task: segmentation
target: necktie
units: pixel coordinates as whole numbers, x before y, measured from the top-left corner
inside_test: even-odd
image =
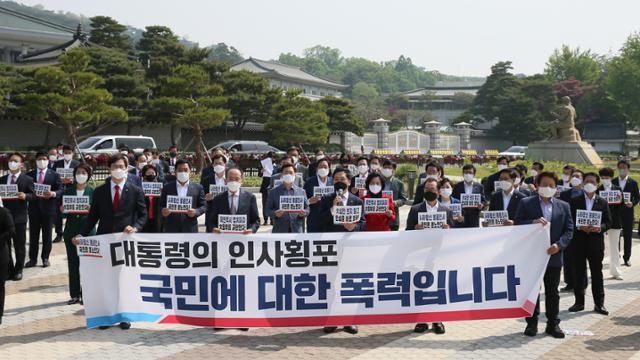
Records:
[[[153,219],[154,218],[153,205],[154,201],[154,197],[149,197],[148,217],[149,219]]]
[[[44,171],[41,171],[39,176],[38,181],[39,184],[43,184],[44,182]]]
[[[231,214],[234,215],[236,214],[237,208],[236,210],[235,194],[232,194],[231,197]]]
[[[120,189],[119,185],[115,185],[115,194],[113,200],[113,207],[114,211],[117,210],[119,204],[120,198]]]
[[[17,175],[13,174],[11,180],[11,184],[16,184],[16,176]]]

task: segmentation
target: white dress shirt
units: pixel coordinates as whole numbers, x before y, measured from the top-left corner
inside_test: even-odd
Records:
[[[596,197],[594,193],[594,195],[591,199],[588,197],[586,191],[584,195],[586,204],[586,210],[588,211],[592,211],[592,210],[595,200]]]
[[[622,190],[624,190],[624,188],[626,184],[628,177],[627,175],[624,179],[620,177],[619,178],[619,185]]]
[[[506,193],[503,191],[502,190],[503,208],[505,210],[507,210],[509,204],[511,199],[514,192],[514,188],[512,187],[510,192]]]
[[[215,185],[226,185],[225,178],[224,176],[220,177],[216,174],[214,176],[215,181]]]
[[[178,196],[182,197],[186,197],[187,195],[188,190],[190,181],[187,181],[183,186],[180,182],[176,181],[177,193]]]
[[[464,184],[465,194],[472,194],[473,192],[473,181],[471,184],[467,184],[465,181]]]
[[[122,198],[122,194],[124,186],[126,182],[126,178],[124,178],[121,184],[117,184],[112,180],[110,183],[111,194],[112,200],[113,201],[115,194],[115,186],[117,185],[119,186],[120,194],[120,199]]]
[[[14,174],[10,173],[9,172],[7,179],[7,185],[11,185],[12,183],[12,178],[14,175]],[[15,173],[15,180],[16,184],[18,179],[21,174],[21,172]]]

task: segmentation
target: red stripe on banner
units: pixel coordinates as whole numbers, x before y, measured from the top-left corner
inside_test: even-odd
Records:
[[[508,308],[504,309],[490,309],[437,312],[402,314],[386,314],[364,315],[336,316],[294,317],[268,318],[208,318],[174,315],[167,316],[158,323],[171,324],[175,323],[198,326],[242,328],[247,327],[290,327],[313,326],[330,326],[353,325],[408,323],[416,323],[490,319],[509,318],[517,318],[529,316],[530,312],[522,308]]]
[[[523,309],[527,311],[529,316],[533,314],[536,304],[527,299],[524,305],[523,304]]]

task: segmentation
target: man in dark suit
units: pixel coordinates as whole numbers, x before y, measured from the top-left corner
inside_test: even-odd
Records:
[[[214,197],[208,204],[207,212],[208,216],[207,228],[219,234],[218,223],[218,215],[247,215],[247,221],[245,234],[256,233],[260,225],[260,218],[255,195],[241,189],[243,178],[243,174],[241,170],[237,168],[232,168],[227,171],[226,177],[228,190]]]
[[[507,210],[508,214],[508,218],[504,225],[513,225],[517,209],[520,202],[526,196],[515,188],[515,180],[518,176],[518,172],[512,168],[504,169],[499,172],[500,190],[493,193],[490,200],[489,211]]]
[[[382,164],[382,169],[379,170],[385,181],[385,187],[383,190],[393,192],[393,204],[398,215],[390,225],[392,231],[397,231],[399,228],[400,208],[405,204],[407,200],[404,189],[404,183],[399,179],[394,176],[397,165],[389,159],[385,159]]]
[[[573,265],[574,283],[578,283],[582,278],[576,278],[575,274],[581,274],[588,260],[591,276],[592,292],[595,305],[594,311],[603,315],[608,315],[608,311],[604,305],[604,293],[602,267],[602,263],[604,256],[604,234],[611,226],[612,222],[611,215],[607,201],[596,194],[600,180],[599,174],[594,173],[586,173],[584,177],[584,195],[572,198],[571,203],[572,218],[575,225],[577,210],[597,211],[601,213],[601,226],[581,225],[575,227],[573,238],[567,250],[572,261]],[[569,308],[570,313],[584,310],[585,291],[584,287],[574,286],[575,304]]]
[[[538,196],[532,196],[521,200],[515,216],[515,224],[519,225],[536,223],[546,226],[550,223],[550,247],[546,250],[550,257],[543,279],[545,291],[545,302],[547,322],[545,332],[555,338],[564,338],[565,334],[559,326],[559,295],[558,288],[563,260],[562,253],[570,244],[573,234],[573,223],[569,204],[555,197],[557,182],[556,174],[550,172],[543,172],[538,175],[536,186],[538,190]],[[539,296],[532,317],[526,317],[527,324],[524,334],[528,336],[535,336],[538,331],[538,318],[540,310]]]
[[[59,173],[60,171],[57,169],[69,169],[73,170],[80,162],[74,159],[74,152],[72,147],[68,145],[63,145],[63,159],[57,160],[53,166],[53,170]],[[62,241],[63,231],[63,218],[62,214],[60,210],[61,201],[59,198],[58,202],[58,206],[56,206],[56,213],[55,226],[56,236],[52,243],[57,243]],[[73,184],[73,178],[61,178],[62,184],[63,193],[67,185]]]
[[[78,245],[80,236],[88,236],[97,223],[98,225],[96,235],[122,232],[126,234],[130,234],[142,230],[147,220],[147,212],[143,190],[131,183],[126,181],[128,163],[126,155],[119,153],[112,156],[108,162],[111,173],[110,180],[95,189],[93,196],[89,214],[80,234],[73,239],[73,244]],[[121,329],[126,330],[130,328],[130,323],[122,321],[119,325]],[[101,326],[100,329],[105,329],[109,326]]]
[[[321,232],[321,226],[319,217],[321,209],[321,201],[324,196],[314,196],[314,187],[333,188],[333,181],[331,176],[329,176],[330,170],[330,164],[328,160],[323,157],[315,162],[314,171],[315,175],[305,180],[304,187],[309,204],[310,212],[307,218],[307,232],[312,233]]]
[[[12,238],[15,255],[15,263],[10,256],[9,263],[9,268],[10,276],[14,281],[18,281],[22,279],[23,268],[25,263],[26,251],[26,230],[28,218],[28,202],[34,200],[35,196],[33,192],[33,179],[21,173],[24,163],[24,156],[20,153],[14,153],[9,156],[8,166],[10,173],[0,178],[0,184],[5,184],[7,185],[16,184],[18,189],[17,199],[6,199],[3,201],[5,208],[11,212],[15,227],[15,233]],[[9,252],[11,254],[11,241],[8,242]]]
[[[37,260],[39,249],[39,243],[40,233],[42,233],[42,242],[43,246],[41,256],[43,263],[42,267],[48,267],[50,264],[48,259],[52,248],[52,232],[57,212],[57,198],[61,198],[63,191],[62,184],[59,175],[54,171],[50,170],[47,166],[49,162],[47,153],[42,152],[36,153],[36,161],[37,169],[26,174],[34,180],[34,188],[37,184],[50,185],[50,191],[46,191],[40,196],[34,198],[29,204],[29,261],[25,264],[25,268],[33,267],[37,264]]]
[[[489,198],[494,191],[496,190],[494,185],[496,181],[499,181],[499,173],[500,171],[509,167],[509,159],[505,156],[501,156],[496,159],[498,171],[490,175],[486,179],[486,183],[484,187],[484,194],[485,198]]]
[[[439,182],[444,176],[444,169],[440,164],[435,161],[429,161],[425,166],[425,172],[419,175],[414,194],[413,204],[421,203],[424,199],[423,200],[424,190],[424,183],[426,179],[431,178],[435,179]]]
[[[308,170],[308,177],[311,178],[315,176],[316,174],[317,166],[319,161],[325,158],[325,154],[323,148],[319,148],[315,150],[315,156],[313,161],[309,163]]]
[[[621,210],[622,232],[623,233],[624,249],[623,257],[624,265],[630,267],[631,263],[630,259],[632,246],[632,234],[634,223],[634,206],[637,205],[640,200],[640,196],[637,182],[629,176],[630,164],[627,160],[620,160],[617,165],[619,176],[613,179],[612,183],[622,189],[623,193],[630,193],[630,201],[625,203],[623,208]]]
[[[485,190],[482,184],[478,183],[474,179],[476,172],[475,166],[471,164],[467,164],[462,167],[463,177],[463,181],[456,184],[453,189],[452,197],[461,200],[461,194],[481,194],[481,202],[477,208],[463,208],[462,213],[464,220],[463,224],[457,227],[469,228],[472,227],[480,227],[480,222],[479,220],[481,211],[484,207],[485,199]]]
[[[185,160],[178,160],[175,165],[176,181],[169,183],[163,187],[160,205],[162,208],[162,214],[164,218],[163,231],[169,233],[198,233],[198,217],[206,212],[206,205],[204,192],[202,186],[198,184],[191,183],[189,179],[191,174],[191,165]],[[191,197],[191,209],[186,213],[172,213],[167,207],[167,196]]]
[[[164,174],[171,175],[175,175],[175,165],[176,163],[179,159],[178,150],[177,146],[174,145],[170,146],[168,150],[169,154],[169,158],[165,161],[165,164],[168,169],[168,170],[169,171]]]
[[[350,182],[348,170],[344,168],[337,168],[333,173],[334,193],[328,196],[323,197],[320,206],[320,221],[322,232],[346,232],[363,231],[365,227],[364,218],[362,211],[363,201],[348,191]],[[361,212],[360,221],[353,223],[335,224],[333,215],[337,206],[361,206]],[[347,332],[351,334],[357,334],[358,330],[357,326],[349,325],[342,328]],[[334,326],[324,327],[324,333],[331,333],[336,331],[338,327]]]
[[[267,202],[267,215],[273,219],[273,224],[272,233],[304,233],[305,218],[309,215],[309,208],[308,203],[304,189],[294,185],[296,177],[294,164],[288,163],[281,167],[281,178],[284,183],[270,191]],[[303,199],[303,210],[287,212],[280,208],[280,198],[283,196],[301,196]]]
[[[5,281],[10,278],[9,268],[10,266],[10,253],[9,244],[11,239],[15,233],[15,228],[12,216],[9,210],[1,206],[0,207],[0,326],[2,323],[2,319],[4,310],[5,294]]]
[[[202,184],[202,180],[213,176],[218,173],[218,178],[222,178],[224,181],[225,171],[227,168],[227,158],[225,157],[221,148],[216,148],[212,150],[211,157],[211,165],[206,167],[202,169],[201,174],[201,183],[204,187],[204,184]],[[221,165],[224,169],[220,168]]]
[[[544,169],[544,164],[540,162],[533,162],[531,170],[531,176],[526,178],[524,181],[525,184],[530,185],[534,185],[534,188],[530,190],[535,190],[535,186],[537,175],[543,171]]]
[[[612,223],[611,226],[605,234],[609,244],[609,255],[610,259],[609,264],[609,272],[613,279],[619,280],[623,280],[620,268],[620,251],[619,247],[620,243],[621,225],[621,212],[624,207],[624,201],[617,203],[609,203],[609,207],[612,219]],[[601,178],[602,183],[598,189],[599,192],[606,191],[617,191],[622,192],[621,188],[613,184],[612,181],[614,177],[614,170],[608,167],[599,170],[599,174]]]
[[[566,187],[570,187],[571,185],[571,178],[573,174],[574,171],[576,170],[574,166],[566,164],[563,168],[563,172],[560,180],[559,181],[558,185]]]

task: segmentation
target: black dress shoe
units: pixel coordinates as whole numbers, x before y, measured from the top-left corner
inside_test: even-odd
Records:
[[[17,274],[13,275],[12,280],[15,281],[19,281],[23,279],[23,274],[21,273],[15,273]]]
[[[547,334],[552,336],[552,337],[560,339],[565,337],[564,333],[559,326],[559,325],[555,324],[557,325],[548,325],[545,331]]]
[[[335,332],[338,328],[334,326],[330,327],[324,327],[323,329],[324,333],[328,333],[327,334]]]
[[[428,330],[428,324],[426,323],[420,323],[416,324],[413,331],[417,333],[422,333]]]
[[[249,328],[240,328],[237,330],[244,331],[249,331]]]
[[[345,332],[349,333],[350,334],[354,335],[358,333],[358,327],[353,325],[351,326],[346,326],[343,328]]]
[[[574,304],[567,310],[570,312],[579,312],[584,310],[584,305],[582,304]]]
[[[99,330],[105,330],[110,328],[110,326],[99,326]]]
[[[625,266],[630,267],[631,267],[631,262],[629,260],[625,260],[624,263]]]
[[[607,316],[609,315],[609,311],[606,309],[604,305],[600,305],[602,306],[595,306],[594,309],[595,312],[600,314],[603,315]]]
[[[82,305],[84,305],[83,299],[81,297],[79,300],[79,304]]]
[[[63,239],[61,235],[57,235],[59,236],[56,236],[54,240],[51,242],[55,243],[58,243],[62,241]]]
[[[527,324],[527,325],[524,331],[524,335],[532,337],[537,335],[538,331],[538,329],[537,324]]]
[[[559,291],[564,292],[573,292],[574,289],[573,286],[568,285],[564,287]]]
[[[31,268],[36,266],[36,262],[32,260],[29,260],[26,264],[25,262],[24,268]]]
[[[72,299],[68,300],[67,304],[70,305],[76,304],[80,303],[80,299],[78,298],[70,298]]]
[[[43,263],[42,267],[45,268],[50,266],[50,263],[48,259],[44,260],[43,259]]]
[[[439,322],[432,324],[432,327],[435,334],[445,334],[445,327],[443,323]]]
[[[119,327],[123,330],[127,330],[131,327],[131,323],[129,322],[120,322]]]

